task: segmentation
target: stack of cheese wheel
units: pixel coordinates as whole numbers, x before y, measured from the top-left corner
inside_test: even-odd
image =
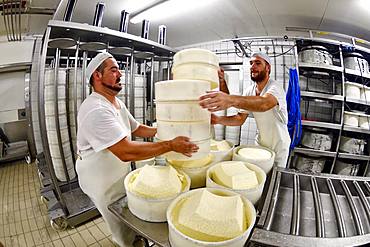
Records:
[[[232,158],[232,153],[234,145],[229,141],[225,140],[218,141],[212,139],[211,142],[211,154],[215,155],[214,156],[214,163],[217,163],[223,161],[230,161]]]
[[[75,178],[76,174],[74,168],[68,130],[66,106],[66,82],[67,74],[66,69],[60,68],[57,72],[58,96],[56,99],[55,90],[55,69],[45,69],[45,85],[44,89],[45,103],[45,113],[46,129],[50,152],[54,170],[57,178],[61,181],[67,181],[67,175],[65,172],[63,162],[65,162],[68,175],[70,179]],[[62,156],[59,147],[59,142],[57,137],[56,118],[58,115],[61,139],[61,144],[64,156],[64,161]],[[55,112],[55,104],[58,103],[58,113]]]
[[[191,188],[197,188],[204,187],[206,184],[206,175],[207,169],[211,167],[214,163],[214,155],[210,154],[200,159],[194,160],[168,160],[167,158],[167,164],[168,164],[181,171],[185,173],[190,177],[191,181]]]
[[[275,157],[275,153],[271,150],[267,148],[261,146],[255,145],[243,145],[234,149],[233,154],[233,160],[236,161],[243,161],[254,164],[258,166],[267,174],[269,173],[273,166]]]
[[[175,54],[172,72],[174,80],[160,82],[155,85],[156,104],[157,134],[159,140],[169,140],[179,136],[187,136],[193,142],[199,146],[199,150],[190,158],[178,153],[169,152],[166,157],[171,160],[179,160],[200,159],[208,155],[210,148],[210,113],[206,110],[201,108],[198,101],[200,96],[211,89],[211,84],[218,82],[218,57],[213,53],[207,50],[201,49],[186,49]]]
[[[167,208],[172,201],[174,199],[181,193],[189,190],[190,186],[190,179],[186,174],[180,173],[170,166],[156,166],[146,165],[143,167],[135,170],[131,172],[125,177],[124,184],[127,196],[129,210],[140,219],[151,222],[166,222],[166,212]]]
[[[205,80],[211,82],[211,88],[213,89],[218,87],[219,77],[218,79],[219,60],[217,56],[212,52],[208,50],[196,48],[192,48],[183,50],[175,54],[172,70],[174,80],[181,79],[186,79]]]
[[[223,188],[227,189],[232,190],[244,196],[248,199],[254,204],[260,199],[266,179],[266,173],[262,169],[255,165],[250,163],[239,161],[227,161],[216,164],[207,170],[207,187]]]
[[[256,215],[255,208],[249,200],[235,192],[221,189],[211,188],[203,188],[190,191],[179,196],[169,206],[167,212],[167,218],[169,229],[169,240],[172,247],[179,247],[220,246],[224,247],[233,246],[244,246],[246,241],[255,222]]]

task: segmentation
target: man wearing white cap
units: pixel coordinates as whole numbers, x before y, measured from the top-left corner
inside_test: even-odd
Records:
[[[138,123],[129,112],[123,102],[115,97],[122,88],[120,81],[122,75],[119,70],[118,64],[110,53],[100,53],[91,60],[86,70],[86,77],[95,91],[84,100],[80,107],[77,120],[78,124],[77,143],[79,155],[76,165],[80,187],[92,200],[103,217],[112,233],[112,239],[120,246],[132,246],[135,234],[107,209],[107,206],[124,195],[124,178],[130,170],[130,161],[143,160],[171,151],[179,152],[190,157],[199,148],[186,137],[178,137],[173,140],[155,143],[131,141],[131,134],[140,137],[153,137],[156,133],[157,129]]]
[[[221,124],[229,126],[239,126],[244,123],[249,114],[253,114],[258,128],[258,134],[256,140],[257,144],[271,149],[276,152],[275,161],[275,165],[282,167],[286,167],[287,160],[289,153],[290,138],[287,126],[287,113],[286,98],[284,90],[281,84],[270,78],[271,66],[270,58],[264,53],[258,52],[251,55],[250,66],[251,78],[255,83],[246,89],[246,93],[242,96],[229,94],[221,91],[210,92],[200,97],[200,105],[212,112],[226,109],[230,107],[234,107],[240,109],[237,115],[231,116],[217,116],[212,114],[212,124]],[[226,84],[223,78],[224,74],[219,72],[220,84]]]

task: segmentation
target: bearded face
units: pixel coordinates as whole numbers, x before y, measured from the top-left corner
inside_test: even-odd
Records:
[[[270,65],[263,59],[257,56],[258,57],[253,57],[250,61],[251,69],[250,67],[251,80],[252,80],[257,83],[259,83],[263,81],[268,77],[269,73]]]

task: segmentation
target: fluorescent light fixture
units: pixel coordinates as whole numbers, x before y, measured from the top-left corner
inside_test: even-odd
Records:
[[[370,0],[359,0],[359,2],[360,6],[368,10],[370,10]]]
[[[206,6],[210,4],[216,0],[169,0],[158,4],[144,11],[133,16],[130,20],[130,22],[135,24],[140,22],[144,19],[151,21],[156,21],[160,20],[177,15],[178,16],[186,13],[191,14],[190,11],[198,9]]]

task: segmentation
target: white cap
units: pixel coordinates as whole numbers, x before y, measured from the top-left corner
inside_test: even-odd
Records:
[[[91,60],[86,69],[86,77],[89,82],[90,80],[90,78],[93,73],[105,60],[109,58],[113,58],[113,57],[110,53],[106,52],[103,52],[98,54]]]
[[[251,57],[255,57],[257,56],[263,58],[267,63],[271,65],[271,61],[269,56],[266,54],[262,52],[254,52]]]

